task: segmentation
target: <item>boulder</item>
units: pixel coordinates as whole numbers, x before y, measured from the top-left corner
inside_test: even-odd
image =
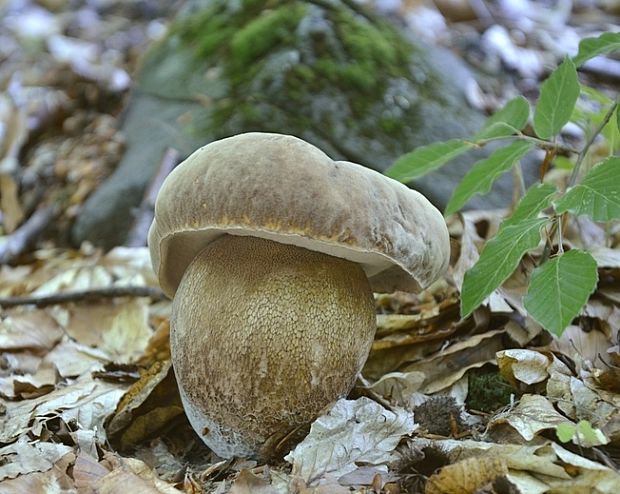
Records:
[[[248,131],[265,131],[292,134],[313,143],[334,158],[352,161],[383,171],[401,155],[418,146],[440,140],[469,135],[477,131],[485,118],[465,102],[464,85],[472,77],[461,61],[449,53],[413,40],[391,23],[367,11],[353,1],[325,0],[300,1],[249,0],[241,1],[195,1],[174,20],[166,37],[152,46],[144,58],[122,127],[127,141],[127,150],[115,173],[87,200],[71,232],[76,244],[86,240],[108,248],[123,243],[134,220],[132,213],[142,200],[145,189],[156,172],[166,148],[173,147],[184,156],[209,141]],[[440,208],[447,202],[452,190],[474,160],[470,155],[414,184]],[[503,205],[511,198],[509,181],[473,206]]]

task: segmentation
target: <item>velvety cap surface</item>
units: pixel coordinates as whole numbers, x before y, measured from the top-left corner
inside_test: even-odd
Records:
[[[149,245],[154,269],[166,294],[173,296],[189,263],[207,244],[223,234],[256,236],[329,254],[359,263],[367,273],[373,291],[386,292],[396,290],[417,291],[437,279],[447,268],[449,257],[449,240],[447,228],[441,213],[421,194],[374,171],[357,164],[332,160],[316,147],[292,136],[264,133],[247,133],[214,142],[197,150],[168,176],[157,198],[154,220],[149,233]]]

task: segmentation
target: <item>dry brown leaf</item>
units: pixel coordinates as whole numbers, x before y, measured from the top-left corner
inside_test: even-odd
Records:
[[[461,290],[464,278],[465,272],[471,268],[476,262],[480,258],[478,248],[483,242],[478,234],[473,220],[468,214],[458,215],[462,231],[460,241],[460,253],[457,261],[451,271],[453,279],[457,288]]]
[[[445,349],[430,358],[401,367],[406,372],[418,372],[424,374],[426,378],[419,391],[425,394],[431,394],[444,389],[459,381],[469,369],[480,367],[486,364],[495,362],[495,354],[504,347],[502,341],[505,330],[500,329],[469,337],[463,341],[457,342]]]
[[[73,480],[67,473],[67,469],[73,461],[76,456],[72,453],[68,453],[60,459],[48,470],[44,472],[34,472],[22,475],[14,479],[5,480],[1,482],[1,489],[2,494],[9,494],[42,493],[49,494],[73,494],[76,492]]]
[[[500,444],[470,440],[432,440],[421,438],[412,438],[409,443],[419,451],[427,447],[440,448],[453,463],[474,457],[486,457],[505,462],[508,469],[507,479],[519,488],[520,492],[530,494],[561,494],[574,493],[617,494],[620,490],[620,475],[610,468],[572,453],[554,443],[531,445]]]
[[[142,356],[137,363],[142,366],[149,367],[156,362],[161,362],[170,360],[171,356],[170,351],[170,321],[168,317],[159,324],[149,340],[146,348],[144,351]]]
[[[109,470],[100,464],[96,458],[90,455],[80,452],[76,459],[73,470],[73,476],[78,492],[84,492],[88,490],[89,486],[93,485],[108,474]]]
[[[183,413],[183,409],[170,360],[163,362],[155,362],[151,368],[136,382],[130,388],[119,403],[116,411],[107,424],[107,430],[111,441],[123,450],[135,446],[147,438],[154,435],[163,428],[172,420]]]
[[[549,429],[555,429],[559,424],[568,423],[572,423],[567,418],[555,410],[551,402],[543,396],[539,395],[524,394],[520,399],[517,405],[505,412],[500,413],[494,416],[488,425],[491,427],[503,423],[507,423],[511,426],[527,441],[531,441],[539,432]]]
[[[57,371],[55,366],[51,362],[42,361],[36,372],[29,375],[13,375],[7,379],[10,383],[12,380],[12,391],[6,395],[13,399],[29,399],[44,395],[54,390],[57,380]]]
[[[74,421],[83,429],[96,431],[100,440],[105,440],[103,421],[114,410],[126,387],[124,384],[93,380],[91,376],[87,375],[77,380],[69,386],[58,388],[46,395],[38,398],[19,402],[6,402],[6,412],[0,417],[0,442],[9,443],[24,433],[29,431],[38,438],[44,425],[52,417],[61,417],[66,424]]]
[[[62,330],[53,318],[44,312],[28,308],[21,307],[4,311],[0,317],[0,350],[9,350],[28,349],[36,351],[50,351],[61,338],[63,334]]]
[[[338,400],[327,414],[320,417],[312,424],[310,432],[304,440],[300,443],[284,459],[293,465],[292,475],[301,478],[309,485],[320,484],[319,480],[328,477],[339,477],[356,469],[358,464],[373,465],[386,465],[396,458],[394,450],[403,436],[412,432],[417,428],[411,413],[399,408],[390,411],[368,398],[363,397],[356,400]]]
[[[544,354],[533,350],[523,349],[510,349],[508,350],[502,350],[497,353],[497,363],[502,376],[516,388],[518,388],[520,383],[531,385],[544,382],[549,376],[549,370],[553,359]]]
[[[3,214],[2,220],[6,233],[12,233],[21,223],[24,217],[24,212],[19,200],[18,191],[18,186],[13,176],[4,173],[0,173],[0,209]]]
[[[566,355],[576,362],[580,369],[584,364],[588,367],[593,366],[605,369],[609,364],[604,359],[607,354],[607,350],[612,346],[611,340],[602,332],[596,329],[586,332],[581,327],[574,325],[570,325],[564,331],[561,336],[553,341],[551,348],[559,351]]]
[[[73,448],[62,444],[58,444],[43,442],[36,442],[30,443],[26,436],[22,436],[19,440],[14,443],[0,449],[0,481],[9,478],[14,478],[20,475],[35,472],[44,472],[51,469],[55,463],[68,454],[73,454]]]
[[[92,459],[84,458],[74,467],[74,474],[78,476],[75,484],[80,483],[79,494],[179,494],[180,491],[159,479],[155,473],[142,461],[131,458],[122,458],[111,453],[105,453],[103,461],[99,464],[108,472],[103,475],[103,471],[94,465]]]
[[[620,268],[620,250],[603,247],[598,247],[589,251],[592,256],[593,256],[596,261],[599,268],[613,268],[617,269]]]
[[[255,475],[250,471],[246,469],[242,469],[230,489],[228,494],[278,494],[276,490],[271,486],[269,482]]]
[[[506,461],[500,458],[486,457],[473,457],[442,468],[440,472],[429,477],[427,481],[425,492],[427,494],[475,494],[479,489],[500,476],[505,476],[508,472]]]
[[[148,305],[146,299],[138,298],[136,299],[123,299],[103,301],[96,304],[71,305],[68,309],[68,321],[66,328],[68,335],[81,344],[97,348],[106,354],[108,360],[120,363],[127,363],[140,357],[144,351],[152,334],[148,321]]]
[[[57,369],[59,375],[64,378],[80,376],[88,372],[101,369],[110,359],[109,355],[98,349],[84,344],[78,343],[71,339],[65,338],[52,350],[45,356],[44,361],[54,364]]]
[[[413,371],[411,372],[395,372],[386,374],[368,388],[378,394],[393,404],[400,406],[407,407],[411,398],[414,393],[419,392],[426,379],[425,373]]]

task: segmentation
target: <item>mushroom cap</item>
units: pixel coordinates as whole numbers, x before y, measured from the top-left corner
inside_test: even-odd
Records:
[[[155,217],[149,232],[149,244],[153,267],[166,294],[173,297],[187,267],[201,250],[223,234],[259,237],[324,253],[359,263],[368,277],[372,289],[377,292],[418,291],[431,283],[446,270],[449,259],[449,236],[443,216],[423,195],[375,171],[354,163],[333,160],[316,147],[293,136],[269,133],[245,133],[210,143],[194,152],[167,177],[159,193],[155,207]]]

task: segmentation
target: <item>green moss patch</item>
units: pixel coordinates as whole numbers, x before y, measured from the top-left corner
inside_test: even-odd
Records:
[[[219,66],[230,87],[226,98],[214,101],[214,110],[209,118],[210,131],[222,129],[224,134],[243,128],[260,129],[264,121],[277,121],[269,116],[270,111],[279,112],[311,107],[315,98],[336,92],[346,95],[347,113],[357,117],[382,100],[390,79],[410,77],[410,64],[413,48],[394,27],[381,21],[373,21],[339,2],[331,2],[252,0],[241,4],[217,0],[206,9],[177,21],[171,32],[194,50],[198,64]],[[381,128],[398,131],[399,119],[381,117]],[[231,121],[237,122],[229,128]]]

